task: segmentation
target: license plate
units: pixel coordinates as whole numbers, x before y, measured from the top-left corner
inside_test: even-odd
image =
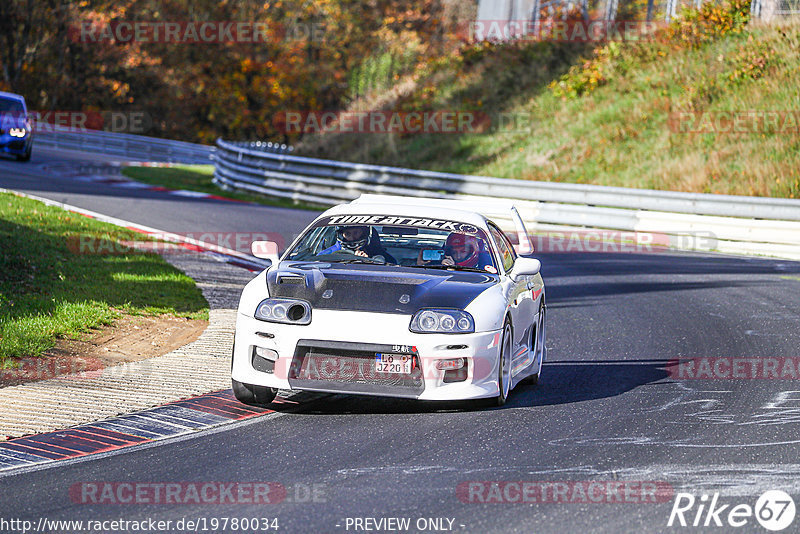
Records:
[[[412,370],[412,356],[407,354],[377,353],[376,355],[375,366],[376,373],[397,374],[410,374]]]

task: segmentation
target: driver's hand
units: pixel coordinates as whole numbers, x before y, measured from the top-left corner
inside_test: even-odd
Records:
[[[365,257],[369,257],[367,253],[365,251],[358,249],[355,253],[356,256]]]
[[[451,266],[455,264],[454,259],[450,256],[446,256],[442,259],[441,263],[442,265]]]
[[[418,254],[417,262],[416,265],[419,266],[427,265],[429,263],[428,261],[424,261],[422,258],[423,251],[421,249]]]

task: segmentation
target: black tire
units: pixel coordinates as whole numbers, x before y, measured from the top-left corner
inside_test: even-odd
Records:
[[[513,332],[510,324],[506,322],[503,328],[503,334],[501,342],[501,347],[498,365],[498,379],[499,391],[498,395],[495,399],[496,406],[503,406],[506,402],[510,393],[510,373],[511,357],[513,338]],[[508,377],[505,376],[508,369]]]
[[[273,401],[279,390],[272,388],[242,383],[232,378],[232,387],[235,397],[244,404],[249,405],[263,407],[267,406]]]
[[[19,161],[26,162],[30,160],[31,159],[32,151],[32,146],[29,146],[29,147],[25,154],[19,155],[16,156],[17,160]]]
[[[541,352],[542,348],[538,346],[538,341],[543,337],[542,330],[544,329],[545,313],[545,308],[543,300],[540,302],[539,313],[539,319],[535,333],[532,333],[531,340],[531,350],[535,348],[537,352]],[[539,383],[540,375],[543,364],[543,362],[540,362],[540,372],[527,377],[520,383],[522,384],[535,386]],[[536,335],[537,339],[533,339],[534,334]]]

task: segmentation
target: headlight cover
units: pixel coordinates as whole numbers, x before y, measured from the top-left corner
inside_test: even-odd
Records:
[[[308,325],[311,321],[311,307],[309,303],[303,300],[274,298],[269,298],[260,302],[256,309],[254,316],[257,319],[264,321],[288,324]]]
[[[469,313],[460,310],[438,309],[421,309],[413,316],[409,327],[410,331],[417,333],[444,333],[449,334],[474,333],[474,322],[473,318]]]
[[[27,131],[23,128],[15,128],[13,127],[9,129],[9,134],[13,137],[23,138],[27,135]]]

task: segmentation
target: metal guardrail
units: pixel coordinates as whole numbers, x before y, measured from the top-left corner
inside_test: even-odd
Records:
[[[536,182],[415,170],[392,167],[340,162],[259,151],[219,139],[214,157],[215,165],[214,181],[218,186],[324,205],[332,205],[352,200],[365,193],[441,198],[463,198],[472,200],[489,197],[514,200],[531,231],[577,227],[658,233],[674,236],[703,236],[704,243],[713,235],[714,250],[773,255],[800,259],[800,200],[733,196],[634,189],[591,185]],[[703,248],[694,240],[680,240],[686,245],[679,248]]]
[[[206,145],[128,134],[91,130],[77,132],[72,130],[53,127],[52,131],[36,131],[34,139],[34,151],[37,145],[105,154],[145,161],[192,164],[210,164],[214,147]]]

